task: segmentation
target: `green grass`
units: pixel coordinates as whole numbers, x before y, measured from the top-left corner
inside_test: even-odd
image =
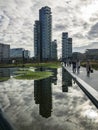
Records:
[[[0,82],[7,81],[9,78],[10,77],[0,77]]]
[[[51,72],[45,72],[47,71],[41,72],[42,71],[35,72],[31,71],[27,70],[29,71],[25,70],[27,71],[18,71],[15,73],[20,74],[14,77],[14,78],[18,79],[22,79],[33,80],[31,79],[37,80],[46,78],[52,76],[53,73]]]
[[[49,62],[45,63],[34,63],[30,64],[32,63],[28,64],[25,64],[25,67],[39,67],[52,68],[59,68],[61,66],[60,62]]]
[[[45,63],[28,63],[24,64],[24,67],[40,67],[53,68],[59,68],[61,66],[60,62],[47,62]],[[0,64],[0,67],[23,67],[23,64]]]

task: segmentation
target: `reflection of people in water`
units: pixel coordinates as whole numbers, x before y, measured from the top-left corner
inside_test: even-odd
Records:
[[[48,78],[46,79],[34,81],[34,91],[35,103],[39,104],[39,111],[40,115],[41,115],[46,118],[50,117],[51,116],[52,104],[52,98],[51,83],[51,78]]]

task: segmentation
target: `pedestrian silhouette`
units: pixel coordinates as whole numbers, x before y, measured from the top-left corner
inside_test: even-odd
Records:
[[[76,61],[74,61],[76,60],[72,61],[72,67],[73,73],[76,73]]]
[[[80,72],[80,61],[78,59],[76,65],[77,70],[77,74],[81,73]]]
[[[86,62],[86,69],[88,78],[90,75],[91,70],[91,66],[89,61]]]

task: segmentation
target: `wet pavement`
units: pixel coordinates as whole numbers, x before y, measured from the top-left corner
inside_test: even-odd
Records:
[[[86,82],[88,84],[97,91],[98,91],[98,71],[95,70],[94,69],[92,74],[91,72],[89,78],[87,75],[86,68],[82,67],[80,67],[80,72],[81,73],[77,74],[77,71],[75,75],[76,75]],[[67,67],[67,69],[71,72],[72,72],[72,68],[71,67]]]

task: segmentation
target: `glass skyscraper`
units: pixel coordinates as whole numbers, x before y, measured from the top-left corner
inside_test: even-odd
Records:
[[[42,56],[41,51],[41,47],[40,34],[40,21],[36,20],[34,26],[34,56],[36,60],[40,61]]]
[[[43,7],[39,10],[39,21],[35,21],[34,30],[34,47],[35,51],[34,49],[35,54],[34,54],[36,59],[38,59],[38,58],[43,61],[46,60],[50,60],[51,58],[51,40],[52,42],[51,38],[52,40],[51,36],[52,38],[51,32],[52,34],[52,21],[51,8],[50,8],[47,6]]]
[[[70,59],[72,56],[72,38],[68,38],[68,33],[67,32],[63,32],[62,35],[62,58],[63,60]]]

